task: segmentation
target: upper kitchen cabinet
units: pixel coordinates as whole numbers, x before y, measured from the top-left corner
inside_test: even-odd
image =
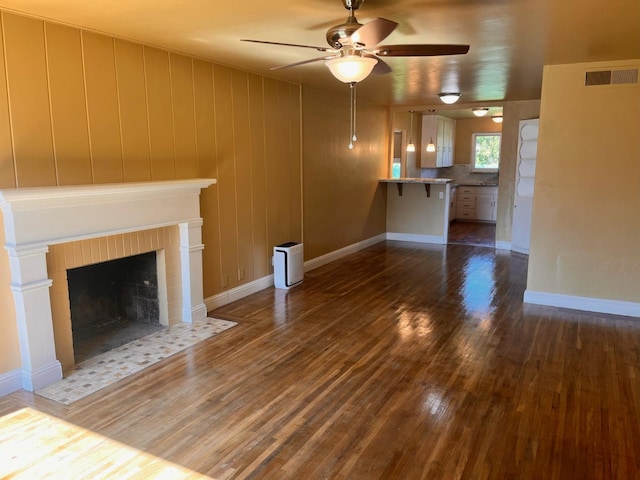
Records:
[[[431,168],[448,167],[453,166],[456,122],[454,119],[442,116],[426,114],[422,119],[422,141],[421,164],[421,168]],[[426,151],[427,145],[432,142],[435,144],[435,152]]]

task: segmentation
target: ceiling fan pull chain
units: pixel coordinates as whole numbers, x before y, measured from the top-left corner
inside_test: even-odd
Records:
[[[353,114],[352,112],[353,120],[353,127],[352,140],[353,142],[357,141],[356,129],[357,107],[357,95],[356,84],[355,82],[351,84],[352,86],[352,106]]]
[[[355,83],[351,82],[350,85],[350,127],[349,134],[350,138],[348,147],[353,150],[353,140],[355,136],[355,126],[354,103],[354,92],[355,94],[354,87]]]

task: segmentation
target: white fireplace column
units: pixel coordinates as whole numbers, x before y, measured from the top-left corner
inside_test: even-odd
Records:
[[[207,312],[203,297],[203,284],[202,253],[204,246],[202,243],[202,229],[203,221],[202,218],[179,224],[181,267],[181,275],[183,280],[182,291],[182,321],[188,323],[206,318]]]
[[[11,288],[14,298],[15,310],[22,362],[22,380],[23,388],[30,391],[34,391],[62,378],[62,366],[56,357],[49,290],[52,283],[47,274],[46,254],[48,250],[47,245],[29,248],[8,248],[12,281]]]
[[[62,378],[62,367],[56,356],[49,288],[52,284],[47,271],[46,254],[50,245],[177,225],[180,233],[180,264],[182,291],[181,321],[192,322],[207,317],[203,296],[202,261],[202,220],[200,216],[200,191],[215,183],[216,179],[187,179],[153,182],[53,187],[41,187],[0,190],[0,208],[3,214],[6,249],[9,254],[11,277],[11,288],[14,298],[16,322],[20,346],[22,387],[27,390],[34,391]]]

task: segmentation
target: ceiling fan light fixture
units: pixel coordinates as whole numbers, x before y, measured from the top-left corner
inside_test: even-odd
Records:
[[[448,104],[452,104],[458,101],[462,94],[458,92],[443,92],[438,94],[438,96],[443,103]]]
[[[503,121],[503,116],[501,115],[495,115],[490,118],[496,123],[502,123]]]
[[[472,113],[477,117],[483,117],[487,115],[489,111],[489,108],[487,107],[479,107],[477,108],[472,108]]]
[[[335,78],[345,83],[357,83],[367,78],[379,60],[374,58],[357,55],[345,55],[333,59],[327,60],[325,63]]]

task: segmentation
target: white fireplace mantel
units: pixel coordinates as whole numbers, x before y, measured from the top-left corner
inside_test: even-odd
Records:
[[[201,190],[215,183],[215,179],[190,179],[184,180],[115,184],[25,188],[0,191],[0,208],[3,214],[6,243],[5,247],[9,254],[11,274],[11,287],[14,298],[22,364],[22,388],[33,391],[62,378],[61,364],[56,360],[49,288],[52,283],[47,273],[46,255],[49,245],[174,225],[178,225],[180,232],[180,256],[183,291],[182,300],[182,321],[189,322],[203,318],[207,315],[203,299],[202,274],[202,242],[199,194]]]

